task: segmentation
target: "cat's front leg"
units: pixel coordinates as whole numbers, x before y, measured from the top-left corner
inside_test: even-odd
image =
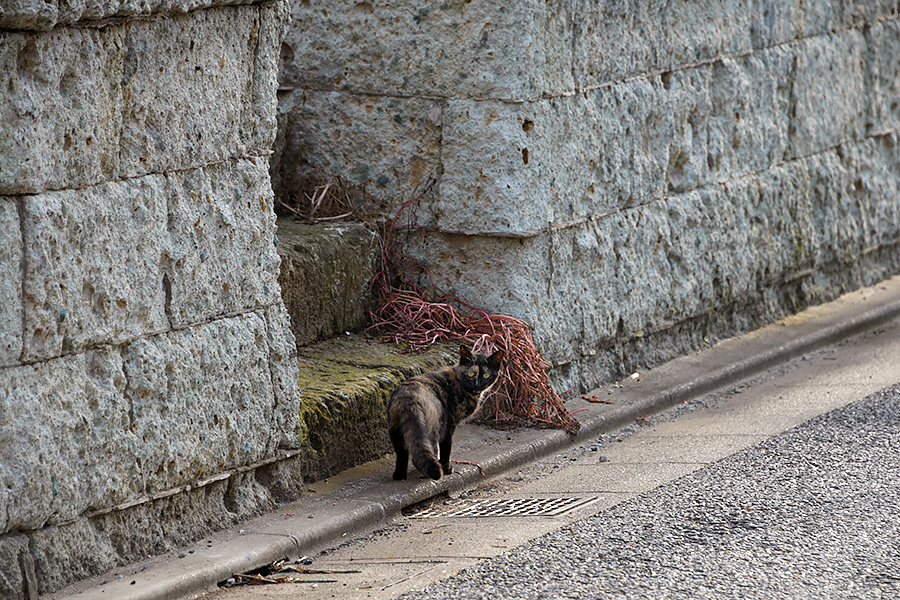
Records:
[[[440,457],[439,461],[444,475],[448,475],[452,473],[453,469],[450,463],[450,456],[452,445],[452,433],[441,440],[439,445]]]
[[[391,441],[396,453],[396,466],[393,475],[393,480],[403,480],[407,479],[407,474],[409,458],[409,454],[405,446],[402,434],[399,431],[391,430],[389,432]]]

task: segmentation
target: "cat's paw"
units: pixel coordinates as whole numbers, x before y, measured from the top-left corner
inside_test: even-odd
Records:
[[[440,480],[444,472],[441,466],[438,462],[434,461],[425,466],[424,475],[434,480]]]
[[[399,481],[408,479],[407,478],[407,472],[395,471],[392,476],[394,480]]]

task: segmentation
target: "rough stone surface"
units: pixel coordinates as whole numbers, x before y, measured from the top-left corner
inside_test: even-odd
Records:
[[[375,234],[359,224],[350,223],[325,226],[307,226],[282,218],[278,223],[278,250],[282,261],[279,282],[293,333],[299,345],[361,329],[367,322],[367,311],[374,306],[370,283],[375,273],[379,245]]]
[[[120,155],[120,172],[124,177],[215,162],[243,154],[249,150],[247,142],[251,134],[243,125],[245,111],[250,110],[255,53],[259,24],[259,7],[251,6],[212,9],[166,19],[149,20],[144,26],[129,26],[123,32],[123,44],[131,51],[125,51],[123,65],[123,128]]]
[[[291,321],[285,306],[279,303],[265,310],[266,329],[268,338],[269,361],[274,395],[273,422],[268,425],[272,438],[268,445],[275,449],[293,450],[301,447],[308,434],[304,424],[299,418],[301,402],[301,393],[297,385],[298,376],[297,365],[297,347],[295,338],[291,330]]]
[[[266,156],[275,137],[277,64],[288,4],[282,0],[48,1],[13,0],[0,7],[0,206],[0,486],[0,596],[21,598],[26,586],[16,559],[22,547],[33,554],[41,594],[240,521],[270,507],[278,493],[298,491],[303,472],[294,468],[290,487],[274,485],[271,466],[303,449],[308,433],[301,417],[296,347],[279,289],[274,207]]]
[[[81,519],[58,526],[49,526],[29,533],[29,542],[35,561],[40,594],[58,590],[67,583],[97,575],[117,564],[121,560],[114,545],[106,538],[100,535],[87,519]],[[133,529],[134,534],[141,536],[146,535],[139,529]],[[154,548],[150,546],[148,552],[152,552]]]
[[[437,98],[400,98],[298,89],[283,92],[279,99],[278,137],[271,163],[273,186],[277,195],[288,198],[312,196],[315,187],[335,175],[350,188],[363,187],[365,202],[372,204],[368,208],[387,213],[396,209],[401,201],[410,199],[430,180],[438,176],[443,103]],[[366,152],[360,152],[360,139],[368,140]]]
[[[514,3],[464,2],[424,3],[415,7],[378,0],[371,2],[340,1],[334,2],[293,2],[292,24],[287,34],[282,52],[283,84],[320,89],[338,89],[357,93],[399,96],[451,97],[460,94],[479,98],[536,99],[544,92],[571,89],[571,20],[573,13],[569,2],[549,3],[533,0]]]
[[[692,319],[708,320],[717,309],[728,326],[745,329],[882,278],[900,266],[890,255],[898,242],[896,191],[900,178],[895,162],[896,134],[891,134],[737,179],[629,209],[574,227],[522,239],[428,233],[411,242],[408,249],[427,264],[443,266],[430,272],[438,287],[462,298],[476,298],[496,311],[523,316],[533,327],[547,357],[556,365],[587,361],[615,344],[643,338]],[[732,323],[729,312],[744,312],[747,319]],[[589,368],[584,378],[569,385],[590,385]]]
[[[19,562],[19,554],[28,551],[28,538],[23,535],[0,535],[0,597],[7,598],[17,598],[22,597],[22,591],[25,585],[23,574]]]
[[[586,0],[573,2],[578,8],[574,11],[580,18],[574,20],[575,32],[574,69],[579,87],[588,87],[654,71],[664,71],[714,58],[722,54],[732,54],[751,49],[751,2],[743,1],[711,0],[666,2],[658,0],[644,2],[636,0],[604,3],[596,8]]]
[[[521,39],[506,48],[506,63],[498,66],[481,53],[507,24],[507,13],[496,15],[482,45],[450,36],[443,28],[449,16],[477,26],[484,6],[446,4],[426,15],[400,14],[375,2],[325,8],[315,3],[298,4],[282,62],[282,85],[295,91],[283,96],[280,121],[297,141],[285,145],[280,161],[305,173],[333,173],[356,166],[354,183],[377,192],[376,175],[357,166],[371,164],[371,145],[397,133],[396,125],[379,123],[359,110],[379,85],[381,105],[431,100],[440,106],[440,121],[435,123],[437,186],[422,198],[411,220],[428,231],[413,230],[408,250],[426,264],[438,290],[486,309],[515,315],[532,323],[539,347],[557,367],[555,376],[571,385],[590,386],[607,377],[688,351],[710,336],[728,336],[896,272],[898,174],[895,157],[900,75],[895,58],[900,38],[897,3],[699,1],[601,3],[571,0],[544,7],[529,1],[515,7]],[[386,47],[424,49],[423,28],[437,40],[453,40],[439,70],[424,50],[417,58],[420,69],[408,69],[410,54],[395,52],[396,62],[385,61]],[[407,173],[420,155],[404,149],[396,154],[399,174]],[[530,63],[515,51],[517,44],[532,44],[536,59]],[[470,78],[453,78],[459,58],[467,57]],[[325,97],[332,108],[302,112]],[[285,178],[279,193],[297,191]],[[566,51],[542,54],[544,45]],[[491,84],[480,80],[490,70]]]
[[[862,85],[863,62],[881,64],[872,76],[895,72],[890,29],[896,21],[875,21],[896,16],[895,2],[851,6],[843,2],[806,4],[730,2],[643,2],[598,6],[574,0],[546,6],[531,1],[495,10],[480,42],[446,31],[451,22],[457,32],[482,23],[482,6],[446,4],[410,12],[376,3],[297,3],[283,51],[279,135],[284,141],[272,163],[277,194],[295,194],[309,189],[308,180],[335,174],[364,187],[378,201],[412,194],[423,170],[430,171],[436,155],[443,172],[437,210],[440,217],[477,222],[440,224],[444,230],[507,231],[506,220],[518,223],[513,229],[528,230],[565,219],[560,208],[569,203],[601,212],[611,206],[639,203],[660,188],[681,191],[780,163],[787,156],[805,156],[855,137],[863,128],[862,115],[870,89]],[[422,144],[423,119],[411,120],[397,111],[392,121],[381,119],[373,107],[413,105],[433,101],[438,145]],[[519,39],[503,51],[504,64],[494,64],[490,40],[507,24],[507,11],[517,13]],[[537,58],[527,61],[515,50],[524,43]],[[481,206],[495,208],[487,222]],[[543,201],[521,203],[523,194]],[[402,40],[403,53],[391,50]],[[528,121],[530,136],[519,130]]]
[[[247,134],[247,142],[252,151],[267,155],[273,146],[277,133],[277,96],[280,49],[289,18],[289,3],[281,1],[274,1],[259,6],[259,15],[257,28],[251,31],[251,38],[247,43],[255,52],[250,84],[250,104],[244,112],[244,129]]]
[[[49,3],[38,0],[9,0],[0,7],[0,28],[17,29],[49,29],[57,22],[59,12],[57,2]]]
[[[431,206],[437,230],[521,235],[597,214],[658,200],[668,193],[689,191],[779,165],[786,159],[823,152],[845,141],[857,139],[865,122],[861,61],[861,35],[855,31],[796,46],[768,49],[749,55],[612,85],[573,96],[518,104],[469,100],[450,101],[445,111],[440,150],[442,160],[441,195]],[[845,82],[839,92],[830,84],[836,77]]]
[[[136,437],[131,427],[130,405],[123,393],[127,384],[120,353],[112,348],[82,353],[36,364],[7,368],[3,374],[4,384],[0,389],[0,523],[0,531],[30,530],[75,518],[85,511],[118,504],[136,496],[142,487],[140,465],[134,460]]]
[[[99,575],[121,565],[144,558],[149,554],[161,554],[191,543],[211,531],[233,525],[248,515],[255,515],[272,505],[267,502],[249,512],[247,505],[239,506],[231,500],[235,492],[226,480],[213,483],[140,505],[131,509],[103,514],[89,519],[83,518],[56,527],[46,527],[28,534],[42,594],[57,590],[69,582]],[[246,487],[247,481],[241,481],[240,487]],[[237,515],[236,510],[247,511]]]
[[[806,156],[846,141],[859,139],[863,132],[865,103],[864,72],[863,57],[865,40],[860,30],[849,30],[832,35],[803,40],[797,44],[796,59],[793,75],[791,142],[787,155],[792,158]]]
[[[190,329],[137,340],[125,346],[123,367],[128,383],[124,393],[132,410],[132,430],[137,443],[133,454],[135,462],[143,466],[143,488],[149,493],[165,490],[232,468],[251,464],[271,454],[273,437],[269,425],[274,419],[274,393],[268,365],[269,358],[265,321],[254,312],[230,319],[224,319]]]
[[[168,174],[166,191],[170,199],[168,211],[168,227],[161,259],[167,297],[167,311],[173,327],[183,327],[213,318],[277,303],[280,299],[277,277],[279,259],[274,245],[275,223],[273,200],[265,159],[246,158],[188,172]]]
[[[161,331],[167,328],[159,247],[166,230],[166,193],[164,176],[152,176],[75,190],[68,190],[25,197],[23,201],[25,258],[25,360],[47,359],[103,342],[116,342],[142,334]]]
[[[103,29],[61,29],[42,34],[0,32],[0,86],[5,91],[0,98],[0,193],[33,193],[46,189],[79,188],[109,180],[117,170],[122,118],[122,66],[125,51],[123,26]]]
[[[12,364],[19,360],[22,350],[22,327],[23,309],[21,300],[22,296],[22,242],[19,221],[19,213],[16,199],[0,197],[0,281],[6,282],[0,288],[0,366]]]
[[[212,318],[272,304],[279,299],[277,276],[278,257],[274,245],[274,213],[265,160],[252,158],[165,176],[154,175],[77,190],[69,190],[25,197],[24,207],[26,330],[26,359],[48,358],[101,342],[118,342],[143,334],[159,332],[172,326],[183,327]]]
[[[274,138],[277,41],[282,30],[283,3],[277,2],[264,5],[226,6],[171,17],[113,24],[102,28],[60,28],[43,34],[0,32],[0,86],[7,91],[0,99],[0,194],[38,193],[45,189],[81,188],[113,179],[194,167],[251,153],[266,154]]]
[[[867,68],[865,85],[869,91],[868,98],[868,109],[866,125],[866,134],[872,134],[897,128],[900,123],[900,65],[893,57],[900,55],[900,21],[877,22],[865,30],[866,55],[865,62]]]
[[[132,18],[161,13],[167,14],[182,13],[204,8],[233,4],[243,4],[247,0],[6,0],[0,8],[0,29],[18,29],[42,31],[51,29],[58,25],[70,25],[82,22],[90,23],[96,21],[112,18]]]
[[[632,1],[598,4],[585,0],[575,0],[572,12],[580,17],[574,20],[574,71],[578,87],[583,88],[657,71],[669,71],[700,62],[710,61],[725,56],[743,55],[752,51],[775,46],[896,15],[897,7],[894,0],[854,3],[837,0],[811,3],[800,0],[783,1],[715,0],[665,2],[661,0],[646,2]]]

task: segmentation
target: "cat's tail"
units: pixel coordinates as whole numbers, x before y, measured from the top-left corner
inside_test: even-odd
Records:
[[[437,480],[441,479],[443,472],[439,463],[432,452],[425,451],[420,453],[412,453],[412,461],[418,470],[433,480]]]
[[[433,445],[419,423],[420,427],[409,427],[406,431],[406,444],[413,464],[421,473],[434,480],[440,480],[443,474],[443,471],[437,459]]]

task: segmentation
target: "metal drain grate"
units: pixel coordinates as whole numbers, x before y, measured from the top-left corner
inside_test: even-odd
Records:
[[[596,501],[598,497],[586,497],[580,498],[564,497],[562,498],[517,498],[489,499],[476,501],[464,507],[452,508],[444,512],[433,509],[428,509],[413,515],[414,518],[443,517],[521,517],[544,516],[557,516],[574,509],[585,506]]]

